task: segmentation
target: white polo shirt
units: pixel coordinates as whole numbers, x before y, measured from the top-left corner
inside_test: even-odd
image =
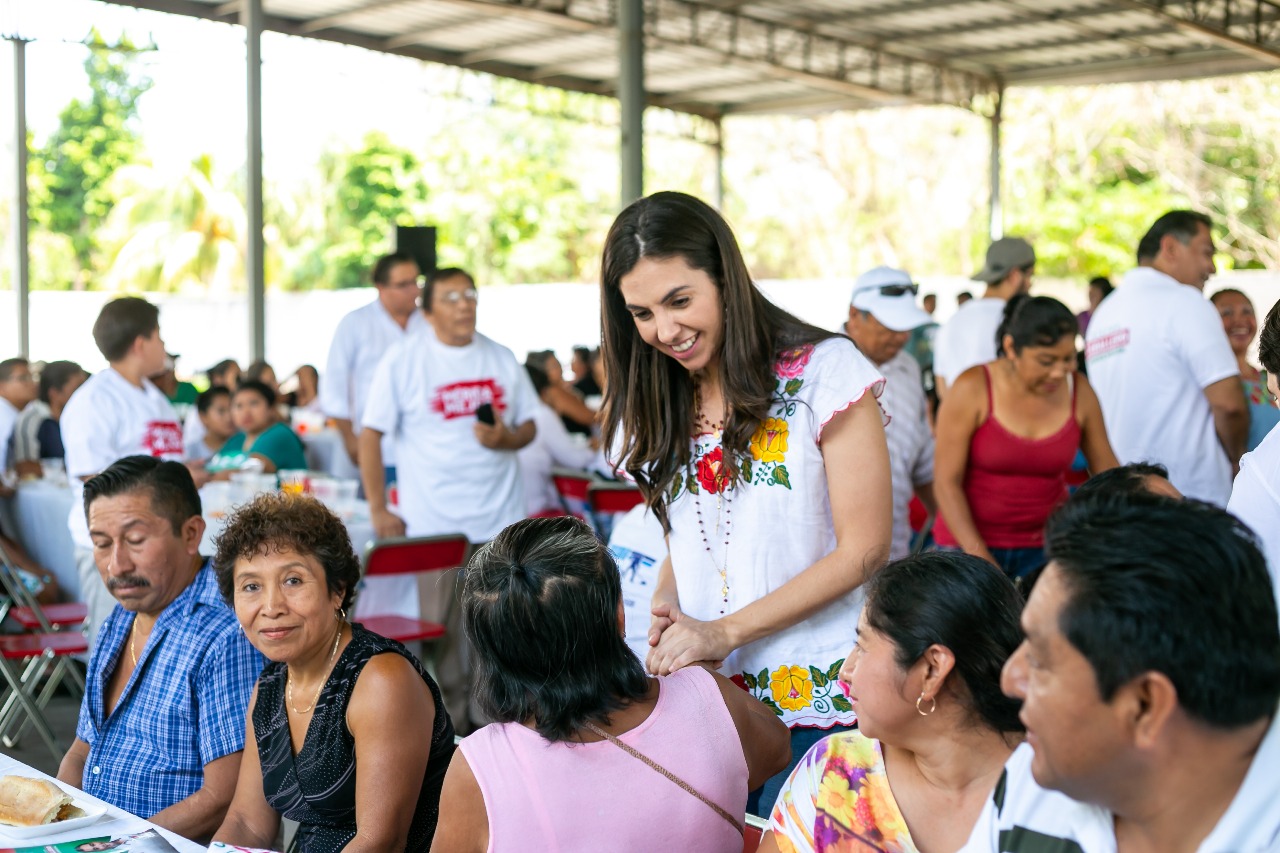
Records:
[[[59,422],[65,453],[65,465],[73,496],[68,525],[74,544],[83,548],[92,548],[82,500],[83,478],[99,473],[121,458],[133,455],[144,455],[180,461],[184,454],[182,429],[173,406],[161,391],[147,379],[143,379],[141,387],[134,386],[112,367],[94,374],[76,390],[64,408]]]
[[[1280,604],[1280,430],[1272,429],[1255,450],[1244,455],[1240,462],[1240,470],[1234,482],[1227,510],[1249,526],[1259,538],[1271,577],[1276,601]]]
[[[509,349],[478,333],[470,344],[461,347],[445,346],[432,334],[414,335],[390,347],[378,367],[368,394],[363,424],[394,439],[398,463],[399,511],[411,536],[463,533],[473,542],[486,542],[508,525],[525,516],[517,452],[489,449],[480,444],[473,432],[478,406],[489,402],[511,430],[534,418],[537,398],[527,374]]]
[[[995,360],[997,352],[996,337],[1007,301],[995,298],[975,298],[961,306],[945,325],[939,329],[934,343],[933,366],[935,375],[944,379],[949,388],[966,369]]]
[[[1110,443],[1121,464],[1152,460],[1168,467],[1171,482],[1185,495],[1225,506],[1231,493],[1231,465],[1215,431],[1211,408],[1203,392],[1211,384],[1238,374],[1238,367],[1217,311],[1201,292],[1154,269],[1145,267],[1131,270],[1092,315],[1087,332],[1086,353],[1089,379],[1099,398]]]
[[[430,327],[421,311],[414,310],[403,329],[378,299],[373,302],[348,313],[339,323],[330,346],[326,367],[320,386],[319,399],[321,409],[327,417],[351,421],[357,436],[363,424],[363,416],[374,374],[383,356],[391,346],[409,336],[419,332],[431,333]],[[395,464],[394,443],[385,437],[382,443],[383,462],[387,467]]]
[[[881,407],[890,418],[885,430],[889,453],[892,482],[893,520],[890,559],[898,559],[909,555],[911,533],[909,515],[909,505],[916,487],[933,482],[934,442],[927,419],[928,402],[923,390],[920,368],[913,357],[902,349],[891,360],[877,367],[885,379],[885,390],[879,399]]]
[[[1079,850],[1083,853],[1117,853],[1113,813],[1099,806],[1078,802],[1059,792],[1039,787],[1032,774],[1033,747],[1023,742],[1012,754],[1001,778],[960,853],[1030,853]],[[1222,817],[1197,848],[1197,853],[1275,853],[1280,847],[1280,772],[1280,717],[1274,717],[1238,791]]]

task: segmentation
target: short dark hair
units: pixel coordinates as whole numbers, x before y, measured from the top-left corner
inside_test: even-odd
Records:
[[[252,501],[233,511],[223,532],[217,539],[213,565],[220,592],[229,605],[234,606],[234,570],[237,560],[275,552],[292,551],[300,555],[314,557],[323,568],[329,593],[342,593],[342,608],[351,608],[361,576],[360,566],[346,528],[338,516],[319,501],[309,496],[270,492],[261,494]]]
[[[234,367],[239,370],[238,362],[233,359],[224,359],[208,369],[206,374],[211,383],[219,385],[224,385],[225,377],[232,367]]]
[[[1175,500],[1153,495],[1098,495],[1069,501],[1052,516],[1045,531],[1046,556],[1063,581],[1068,599],[1060,612],[1059,627],[1065,637],[1091,664],[1102,699],[1109,702],[1119,688],[1144,672],[1159,671],[1173,682],[1180,707],[1198,722],[1228,731],[1274,714],[1280,697],[1280,631],[1270,575],[1254,535],[1241,521],[1217,507],[1195,500]]]
[[[1086,500],[1092,496],[1101,494],[1120,495],[1134,495],[1153,494],[1147,484],[1147,477],[1157,477],[1169,480],[1169,474],[1167,468],[1161,464],[1153,462],[1137,462],[1112,468],[1092,476],[1079,487],[1072,496],[1071,500]]]
[[[390,272],[395,266],[406,263],[417,264],[416,258],[407,252],[397,251],[380,257],[374,265],[372,273],[372,280],[375,286],[385,285],[389,282]]]
[[[1026,347],[1040,347],[1053,346],[1065,337],[1074,337],[1079,332],[1079,323],[1070,310],[1061,302],[1050,297],[1017,294],[1006,302],[1001,322],[996,333],[997,357],[1004,357],[1003,339],[1007,335],[1012,336],[1014,353],[1019,353]]]
[[[197,411],[201,414],[207,413],[216,400],[221,397],[232,398],[232,392],[227,388],[223,386],[212,386],[198,395],[196,402]]]
[[[269,369],[274,376],[274,368],[266,361],[262,359],[258,359],[249,364],[242,373],[240,388],[248,382],[255,381],[261,381],[261,378]]]
[[[536,394],[540,396],[542,392],[548,388],[550,384],[549,378],[545,370],[533,363],[526,362],[525,368],[533,385]]]
[[[1259,360],[1264,369],[1270,374],[1280,376],[1280,300],[1268,312],[1259,335]]]
[[[39,389],[39,399],[47,404],[49,402],[50,392],[56,389],[61,389],[73,378],[86,373],[79,364],[69,361],[61,360],[47,363],[40,372]]]
[[[92,332],[97,347],[106,360],[112,363],[122,360],[139,337],[149,337],[159,330],[159,309],[148,301],[137,297],[122,297],[106,303],[101,310],[94,324]]]
[[[1004,695],[1000,688],[1001,668],[1023,639],[1019,621],[1023,601],[1014,584],[1002,571],[980,558],[959,552],[941,551],[924,553],[889,563],[868,581],[865,608],[868,625],[894,642],[896,663],[905,670],[914,664],[931,644],[938,644],[950,649],[956,658],[953,673],[965,686],[957,692],[978,722],[998,732],[1020,732],[1026,730],[1018,718],[1021,702]]]
[[[1172,235],[1183,245],[1189,244],[1197,235],[1201,227],[1212,230],[1212,220],[1206,215],[1192,210],[1172,210],[1159,217],[1141,239],[1137,248],[1137,260],[1139,264],[1150,263],[1159,253],[1164,236]]]
[[[234,394],[239,394],[246,391],[259,394],[266,402],[268,407],[273,407],[276,402],[276,394],[269,386],[262,382],[255,379],[246,379],[239,384]]]
[[[23,357],[14,357],[0,361],[0,381],[9,381],[18,368],[31,366],[29,360]]]
[[[540,735],[552,742],[567,740],[590,720],[608,725],[609,715],[644,697],[649,687],[645,671],[622,637],[616,618],[621,600],[621,582],[615,561],[585,523],[569,516],[523,520],[508,527],[475,554],[466,569],[462,595],[462,611],[465,630],[477,652],[475,695],[480,706],[495,722],[522,722],[532,719]]]
[[[1097,288],[1102,291],[1103,298],[1109,295],[1115,289],[1108,277],[1104,276],[1094,276],[1088,283],[1088,287],[1093,288]]]
[[[435,285],[442,281],[457,277],[466,278],[471,287],[475,287],[475,281],[471,274],[459,267],[447,267],[434,270],[426,275],[421,294],[421,308],[426,313],[431,313],[432,300]]]
[[[180,534],[183,525],[191,518],[202,514],[201,500],[190,472],[182,463],[141,455],[120,458],[103,471],[87,480],[83,488],[83,503],[86,521],[93,502],[98,499],[143,491],[149,491],[152,512],[168,520],[175,535]]]

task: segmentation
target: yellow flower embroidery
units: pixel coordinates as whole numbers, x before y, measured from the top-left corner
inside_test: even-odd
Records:
[[[795,712],[802,710],[812,704],[814,686],[807,668],[783,665],[771,674],[770,685],[774,701],[784,710]]]
[[[786,419],[769,417],[757,429],[751,440],[751,450],[753,457],[756,461],[783,463],[788,447],[788,436],[789,428]]]

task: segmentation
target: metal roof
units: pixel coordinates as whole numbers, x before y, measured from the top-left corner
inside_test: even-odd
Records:
[[[645,0],[646,82],[649,104],[710,117],[753,112],[790,112],[936,103],[971,106],[976,98],[1008,86],[1095,83],[1185,78],[1271,69],[1280,66],[1280,3],[1272,0]],[[264,0],[267,30],[345,43],[566,89],[613,96],[618,82],[617,0]],[[106,0],[116,4],[236,23],[239,0]]]

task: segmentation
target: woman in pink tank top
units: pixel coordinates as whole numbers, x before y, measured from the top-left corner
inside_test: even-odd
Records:
[[[620,576],[611,555],[583,523],[571,517],[528,519],[507,528],[474,556],[467,569],[462,593],[463,623],[476,652],[476,700],[495,722],[466,738],[454,756],[444,783],[434,849],[465,853],[537,850],[549,853],[670,850],[740,852],[747,793],[787,765],[791,747],[787,728],[772,711],[724,677],[696,665],[663,677],[649,677],[624,640]]]
[[[1067,496],[1066,476],[1078,450],[1082,450],[1092,474],[1118,465],[1108,440],[1097,397],[1085,378],[1075,373],[1077,321],[1066,306],[1053,298],[1019,295],[1009,301],[997,335],[998,355],[994,361],[968,370],[958,378],[938,413],[934,491],[941,512],[933,532],[940,547],[962,550],[995,563],[1012,577],[1022,576],[1043,563],[1043,528],[1050,514]]]

